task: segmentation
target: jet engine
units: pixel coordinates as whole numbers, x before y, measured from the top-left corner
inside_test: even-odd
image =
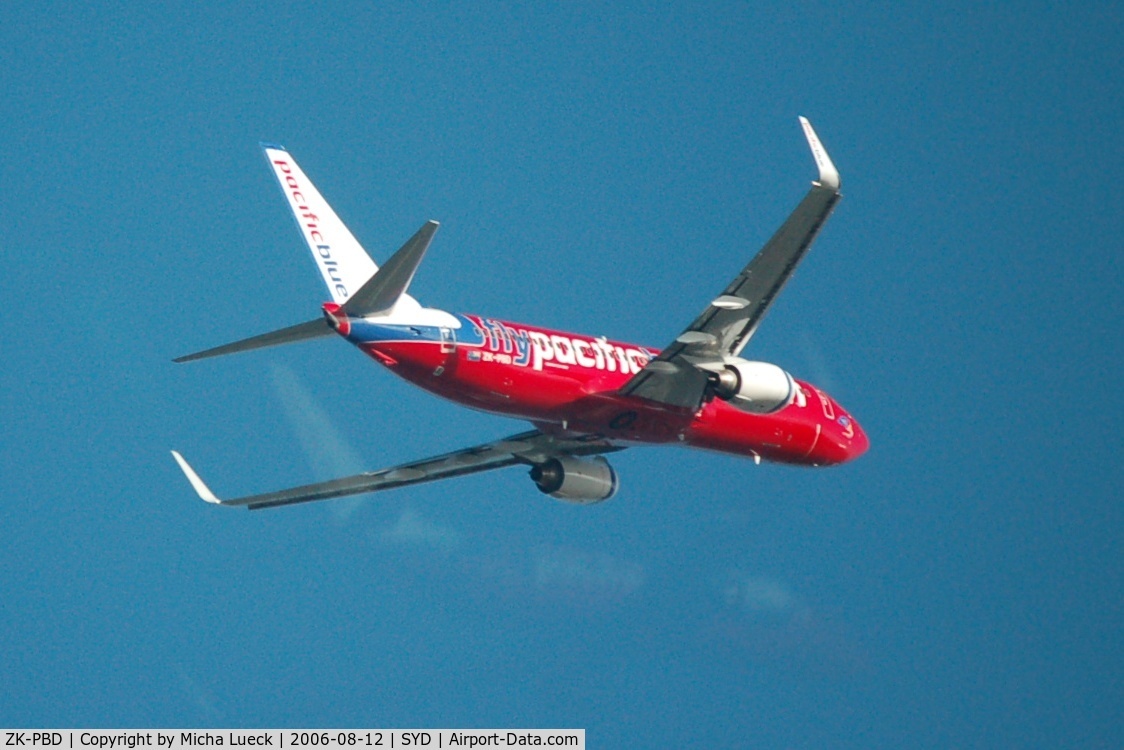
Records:
[[[541,492],[565,501],[577,504],[594,504],[608,499],[614,495],[618,488],[618,476],[607,460],[600,456],[586,459],[569,456],[558,456],[536,465],[531,469],[530,476]]]
[[[792,403],[796,395],[796,386],[790,374],[774,364],[731,357],[726,360],[724,369],[714,373],[713,392],[717,397],[729,402],[740,410],[755,414],[768,414],[776,412]]]

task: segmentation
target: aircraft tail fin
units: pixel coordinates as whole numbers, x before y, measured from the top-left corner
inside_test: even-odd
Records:
[[[310,181],[286,149],[278,145],[262,143],[262,147],[301,233],[307,244],[334,302],[343,306],[374,274],[379,268]]]
[[[380,269],[373,261],[319,193],[285,149],[279,146],[263,144],[264,151],[285,194],[298,226],[320,270],[335,306],[325,317],[176,358],[174,362],[180,363],[327,336],[334,332],[337,311],[346,316],[392,315],[398,318],[414,318],[422,310],[417,301],[406,292],[439,226],[437,221],[427,221]]]

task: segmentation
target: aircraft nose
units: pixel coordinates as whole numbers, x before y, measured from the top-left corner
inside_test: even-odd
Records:
[[[869,439],[860,425],[851,417],[845,413],[829,423],[824,431],[818,446],[819,461],[824,465],[836,465],[852,461],[863,455],[869,448]]]
[[[866,453],[870,446],[869,438],[857,421],[852,420],[852,425],[854,434],[850,441],[845,460],[850,461],[856,459]]]

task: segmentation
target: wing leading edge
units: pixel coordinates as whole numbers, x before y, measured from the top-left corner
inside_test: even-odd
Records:
[[[840,198],[840,176],[808,120],[801,116],[800,120],[819,171],[819,178],[790,216],[752,260],[686,329],[638,374],[622,387],[621,393],[692,411],[697,410],[705,397],[710,371],[720,367],[725,357],[738,355],[755,332],[765,314],[808,250]]]
[[[599,435],[579,435],[568,437],[555,437],[533,430],[490,443],[349,477],[273,492],[226,500],[218,498],[178,452],[172,451],[173,456],[200,498],[209,503],[232,506],[243,506],[253,510],[368,493],[456,477],[521,464],[531,466],[543,463],[556,456],[586,456],[614,452],[624,449],[610,443]]]

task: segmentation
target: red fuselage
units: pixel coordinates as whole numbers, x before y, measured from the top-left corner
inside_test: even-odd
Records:
[[[824,391],[798,379],[794,402],[771,414],[751,414],[722,399],[711,399],[694,413],[619,394],[618,390],[659,351],[624,343],[468,315],[455,316],[462,322],[460,329],[375,324],[363,319],[343,319],[328,305],[324,306],[335,328],[359,348],[404,379],[454,402],[492,413],[529,420],[546,433],[596,433],[622,445],[649,444],[679,444],[784,463],[817,466],[840,464],[862,455],[869,446],[868,438],[854,418]]]

